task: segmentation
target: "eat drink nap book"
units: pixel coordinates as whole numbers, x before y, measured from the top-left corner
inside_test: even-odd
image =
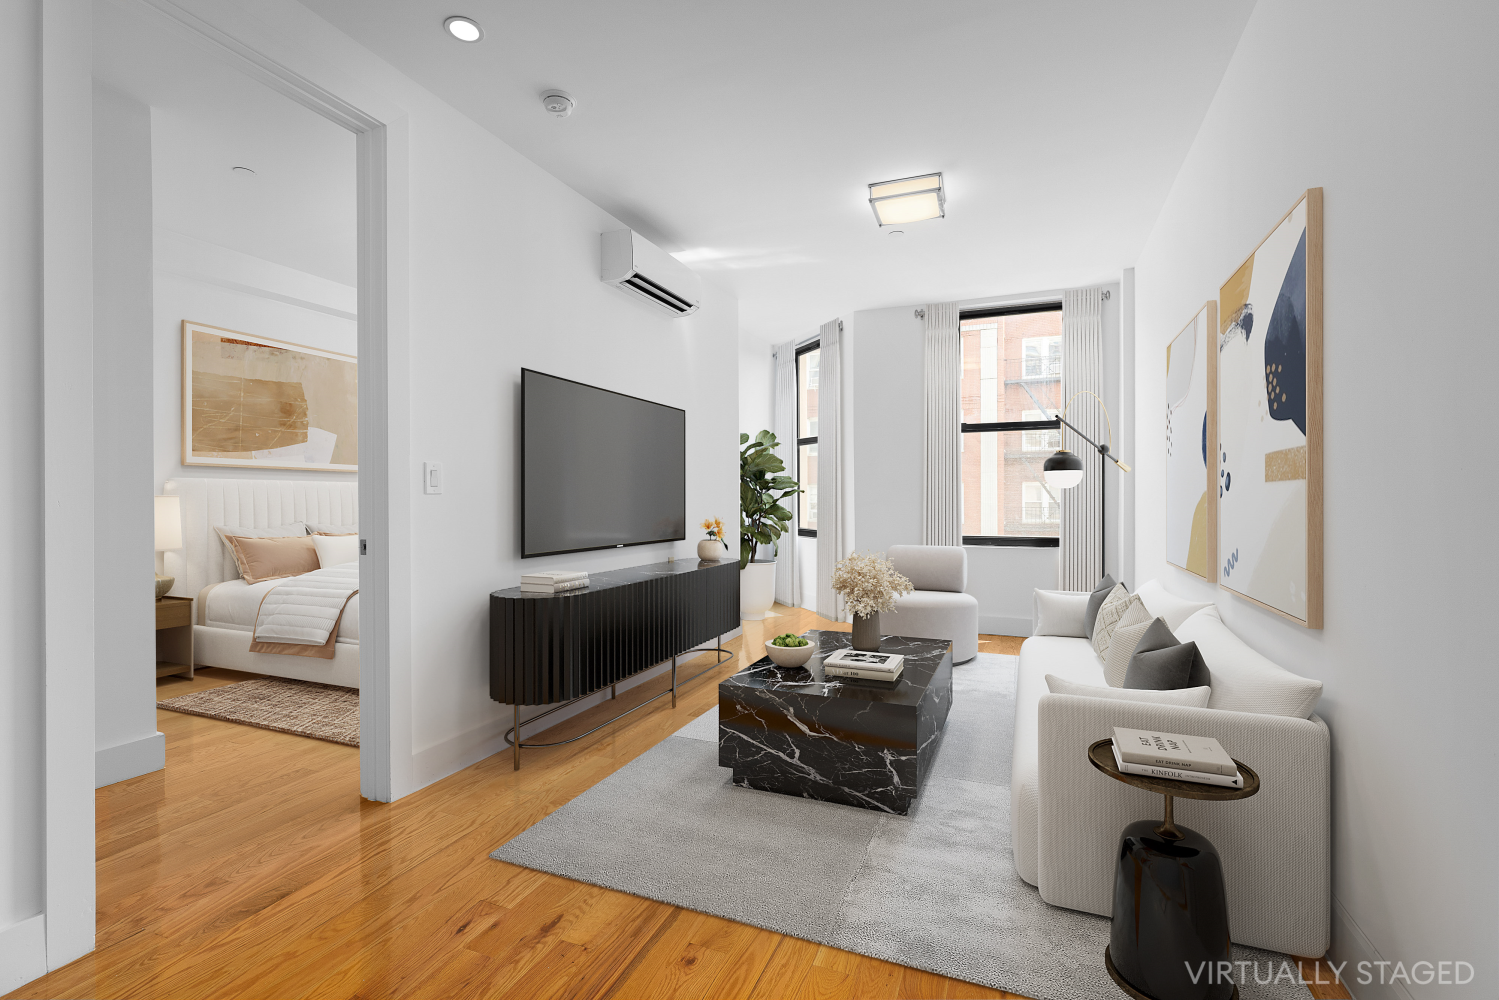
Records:
[[[1214,738],[1128,729],[1114,727],[1114,744],[1122,760],[1128,763],[1228,775],[1237,774],[1237,766]]]

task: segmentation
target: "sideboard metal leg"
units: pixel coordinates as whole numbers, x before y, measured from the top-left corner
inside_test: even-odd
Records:
[[[513,769],[517,772],[520,768],[520,745],[521,739],[520,728],[519,705],[513,706],[513,720],[514,724],[513,737],[514,763]]]
[[[617,699],[617,682],[615,683],[611,683],[611,700]]]
[[[678,658],[675,654],[672,659],[671,684],[672,708],[677,707],[677,662]]]

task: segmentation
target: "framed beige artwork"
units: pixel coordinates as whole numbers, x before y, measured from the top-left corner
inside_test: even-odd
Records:
[[[1309,189],[1220,289],[1218,329],[1218,535],[1217,578],[1220,586],[1311,629],[1323,627],[1322,501],[1323,189]]]
[[[183,320],[183,465],[358,472],[358,404],[357,359],[353,356],[281,341]]]
[[[1166,347],[1166,555],[1169,562],[1211,582],[1215,580],[1218,489],[1216,484],[1217,456],[1217,301],[1208,301]]]

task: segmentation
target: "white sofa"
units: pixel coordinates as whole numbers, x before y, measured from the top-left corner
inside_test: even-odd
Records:
[[[1114,781],[1096,770],[1085,756],[1088,744],[1111,736],[1114,726],[1214,737],[1235,757],[1254,767],[1263,781],[1259,794],[1234,802],[1175,801],[1175,819],[1207,836],[1219,850],[1224,866],[1232,938],[1237,942],[1303,956],[1323,956],[1330,941],[1330,739],[1327,725],[1313,713],[1321,683],[1291,674],[1252,650],[1225,627],[1214,605],[1188,604],[1153,580],[1138,592],[1148,611],[1163,619],[1181,641],[1195,641],[1212,675],[1212,693],[1205,709],[1049,693],[1045,674],[1104,687],[1103,664],[1086,636],[1037,635],[1025,640],[1020,653],[1011,781],[1012,846],[1017,870],[1051,904],[1107,916],[1111,913],[1115,857],[1122,828],[1131,821],[1160,817],[1163,797]]]
[[[966,551],[960,546],[897,545],[891,547],[888,554],[898,572],[911,581],[915,591],[898,598],[893,612],[882,615],[881,628],[886,634],[951,640],[954,663],[961,663],[974,658],[978,652],[978,601],[966,592]]]

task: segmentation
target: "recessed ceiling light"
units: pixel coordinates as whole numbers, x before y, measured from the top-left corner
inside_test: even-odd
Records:
[[[912,223],[945,216],[945,196],[942,173],[929,174],[869,184],[869,201],[880,226]]]
[[[233,166],[230,171],[237,176],[244,177],[254,176],[257,172],[253,169],[245,166]]]
[[[465,42],[476,42],[483,38],[483,31],[479,24],[470,18],[463,16],[450,16],[444,22],[444,27],[453,38]]]

